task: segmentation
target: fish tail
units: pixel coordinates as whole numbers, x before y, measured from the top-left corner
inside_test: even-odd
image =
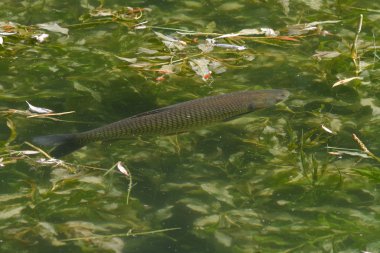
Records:
[[[66,155],[67,155],[84,146],[85,144],[80,142],[80,140],[76,134],[60,134],[56,135],[52,135],[35,137],[33,140],[33,143],[43,146],[55,146],[54,148],[50,153],[52,157],[59,158]]]

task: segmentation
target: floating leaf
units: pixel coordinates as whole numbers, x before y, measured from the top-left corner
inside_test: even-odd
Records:
[[[333,131],[322,124],[321,126],[323,130],[327,132],[328,133],[333,134],[337,134],[333,132]]]
[[[189,63],[194,72],[201,77],[203,81],[210,81],[208,80],[213,78],[211,76],[213,72],[218,74],[226,71],[226,69],[220,62],[216,61],[211,61],[205,58],[200,58],[189,61]]]
[[[49,109],[45,108],[39,107],[34,106],[27,101],[25,101],[28,105],[28,110],[33,113],[43,114],[52,113],[53,111]]]
[[[212,51],[214,47],[215,43],[215,40],[213,39],[206,39],[206,41],[207,42],[198,44],[198,47],[202,52],[207,53]]]
[[[196,74],[202,77],[202,80],[206,81],[209,79],[212,72],[209,70],[208,65],[210,62],[208,59],[204,58],[200,58],[198,59],[194,59],[189,62],[191,67]]]
[[[130,175],[128,171],[123,165],[121,161],[118,161],[117,163],[117,167],[120,172],[126,176],[129,177]]]
[[[155,31],[154,33],[159,37],[166,46],[170,49],[175,49],[182,50],[186,48],[187,44],[186,42],[179,40],[173,37],[168,36],[161,33]]]

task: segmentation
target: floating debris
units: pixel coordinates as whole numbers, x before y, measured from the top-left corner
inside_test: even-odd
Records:
[[[280,33],[270,28],[260,28],[258,29],[243,29],[236,33],[223,34],[223,35],[216,37],[215,38],[215,39],[228,38],[240,36],[245,36],[260,35],[264,35],[270,37],[276,36]]]
[[[336,133],[333,132],[333,131],[322,124],[321,126],[323,130],[327,132],[328,133],[335,135]]]
[[[29,106],[28,110],[33,113],[44,114],[51,113],[54,111],[46,108],[44,108],[34,106],[27,101],[25,101],[28,105]]]
[[[362,78],[360,77],[350,77],[352,78],[347,78],[339,81],[333,84],[332,86],[333,88],[347,83],[353,80],[362,80]]]
[[[154,31],[154,32],[161,40],[165,45],[167,47],[170,49],[176,49],[181,51],[182,50],[186,48],[187,44],[185,41],[180,40],[173,37],[168,36],[158,32]]]
[[[130,175],[128,171],[123,165],[121,161],[118,161],[117,163],[117,167],[120,172],[126,176],[129,177]]]
[[[37,34],[39,35],[34,35],[31,37],[37,40],[37,41],[41,43],[45,41],[49,36],[48,34]]]

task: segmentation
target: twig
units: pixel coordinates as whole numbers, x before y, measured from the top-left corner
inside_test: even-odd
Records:
[[[27,110],[7,109],[9,110],[4,110],[0,111],[0,114],[5,115],[11,115],[15,114],[19,115],[26,116],[26,118],[38,118],[49,119],[54,121],[67,122],[81,123],[82,122],[73,121],[63,120],[56,118],[50,116],[59,116],[68,114],[75,113],[75,111],[71,111],[58,113],[52,113],[36,114],[31,112]],[[84,122],[82,123],[86,123],[88,122]]]
[[[67,111],[69,112],[53,113],[37,114],[33,114],[29,116],[26,117],[29,118],[33,118],[37,117],[38,118],[42,118],[50,116],[57,116],[64,115],[68,114],[75,113],[75,111]]]
[[[357,142],[359,146],[362,150],[365,153],[372,158],[379,162],[380,162],[380,158],[373,154],[365,145],[353,132],[352,136],[354,140],[355,141]]]
[[[55,159],[53,158],[47,153],[43,150],[36,146],[28,142],[26,142],[24,143],[36,150],[43,154],[43,155],[49,159]]]
[[[117,165],[117,163],[115,164],[102,175],[105,176],[109,174]]]
[[[75,171],[70,165],[65,163],[64,161],[51,157],[48,153],[44,151],[40,148],[28,142],[24,142],[24,143],[38,151],[44,155],[48,160],[49,163],[51,161],[54,165],[55,166],[61,166],[65,168],[71,172],[73,172]]]

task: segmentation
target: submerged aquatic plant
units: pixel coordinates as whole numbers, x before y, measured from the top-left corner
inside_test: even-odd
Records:
[[[378,2],[294,1],[207,1],[207,6],[195,1],[166,1],[164,6],[125,7],[116,5],[117,1],[80,1],[73,3],[58,1],[36,1],[19,4],[7,0],[1,3],[0,44],[1,70],[0,173],[2,180],[0,191],[0,251],[22,251],[153,252],[379,252],[379,184],[380,177],[378,159],[379,87],[378,28],[375,24],[379,7]],[[114,144],[105,143],[102,149],[90,148],[66,160],[52,159],[46,151],[23,142],[31,136],[53,130],[62,132],[79,118],[84,126],[77,124],[72,128],[89,128],[89,122],[106,122],[143,111],[198,97],[235,90],[288,87],[294,96],[282,107],[224,124],[182,135],[156,138],[138,138]],[[26,99],[36,108],[26,112]],[[56,112],[39,113],[45,107]]]

